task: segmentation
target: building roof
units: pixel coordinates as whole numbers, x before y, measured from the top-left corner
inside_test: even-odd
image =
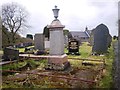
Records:
[[[72,31],[70,32],[73,37],[75,36],[82,37],[89,37],[89,36],[86,32],[82,31]]]
[[[92,30],[87,30],[84,32],[86,32],[90,35],[92,32]]]

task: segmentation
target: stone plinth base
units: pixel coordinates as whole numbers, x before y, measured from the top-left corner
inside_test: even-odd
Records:
[[[64,55],[58,56],[52,56],[48,58],[48,65],[46,67],[47,70],[64,70],[69,67],[70,67],[70,63],[68,62],[67,55],[65,53]]]

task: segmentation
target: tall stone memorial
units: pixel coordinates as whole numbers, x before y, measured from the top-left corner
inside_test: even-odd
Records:
[[[49,28],[50,32],[50,54],[51,58],[49,58],[48,63],[52,70],[53,69],[58,70],[62,70],[66,68],[69,64],[68,59],[67,61],[67,56],[68,55],[64,54],[64,40],[63,29],[65,26],[61,24],[61,22],[56,18],[58,18],[58,14],[59,8],[58,10],[57,6],[55,6],[55,9],[52,9],[54,14],[55,19],[54,19],[50,25],[49,24],[47,28]]]

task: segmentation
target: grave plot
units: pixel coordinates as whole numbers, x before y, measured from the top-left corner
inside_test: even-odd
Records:
[[[112,62],[113,56],[112,54],[113,50],[111,46],[109,55],[105,56],[96,56],[90,55],[91,49],[91,47],[86,44],[83,44],[80,48],[81,52],[80,50],[81,55],[79,56],[72,55],[68,55],[68,61],[70,62],[72,70],[61,71],[45,70],[45,68],[44,68],[47,63],[47,60],[42,58],[40,59],[36,54],[36,58],[32,58],[33,60],[29,60],[32,55],[29,56],[25,58],[23,58],[22,62],[16,62],[4,65],[3,66],[1,69],[3,72],[4,73],[2,78],[3,80],[3,88],[90,88],[99,87],[97,88],[106,87],[111,87],[107,85],[109,85],[109,82],[112,82],[111,78]],[[106,61],[105,63],[106,65],[103,70],[104,63],[103,65],[103,61],[104,58]],[[30,64],[25,63],[28,61],[28,62],[30,61]],[[106,81],[100,80],[104,78],[104,79]],[[100,62],[98,62],[99,60],[97,59],[100,59]],[[88,57],[88,59],[85,58]]]
[[[103,67],[102,69],[101,64],[94,66],[86,66],[82,65],[82,60],[73,60],[73,58],[69,60],[71,64],[71,68],[73,69],[69,69],[64,71],[46,70],[44,68],[47,63],[47,60],[43,60],[39,61],[30,60],[22,62],[15,63],[10,65],[6,65],[2,67],[3,71],[3,76],[2,78],[3,84],[3,88],[91,88],[98,87],[96,86],[99,81],[100,77],[101,77],[103,72]],[[4,74],[5,72],[9,74],[5,75],[7,74]],[[77,64],[79,65],[76,65]],[[12,67],[13,66],[15,67]]]

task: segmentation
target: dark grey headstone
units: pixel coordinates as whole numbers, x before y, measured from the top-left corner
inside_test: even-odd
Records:
[[[93,37],[94,39],[94,44],[92,50],[94,52],[98,54],[102,54],[107,52],[108,48],[108,44],[110,44],[110,39],[111,39],[109,35],[109,31],[107,27],[108,26],[103,25],[105,24],[102,24],[98,25],[95,29]]]
[[[19,58],[19,50],[14,49],[9,47],[5,47],[7,48],[4,48],[3,53],[3,59],[6,60],[18,60]]]

